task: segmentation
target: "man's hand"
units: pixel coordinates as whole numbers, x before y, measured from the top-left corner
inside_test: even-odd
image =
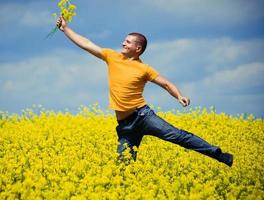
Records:
[[[178,98],[180,104],[181,102],[182,106],[186,107],[187,106],[190,104],[190,99],[186,97],[180,96]]]
[[[64,32],[65,27],[67,27],[67,23],[62,16],[60,16],[57,21],[56,24],[56,25],[60,30]]]

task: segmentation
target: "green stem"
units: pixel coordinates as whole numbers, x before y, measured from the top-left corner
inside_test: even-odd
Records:
[[[56,32],[58,29],[57,25],[56,28],[55,26],[52,30],[45,38],[46,39],[53,36]]]

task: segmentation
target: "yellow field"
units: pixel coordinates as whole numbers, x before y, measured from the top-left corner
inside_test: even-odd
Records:
[[[127,166],[116,163],[116,153],[117,139],[115,128],[117,124],[113,115],[101,112],[95,108],[81,107],[80,112],[75,115],[66,112],[62,113],[55,113],[47,111],[40,111],[37,115],[27,109],[22,116],[1,114],[0,125],[0,199],[132,199],[255,199],[264,199],[264,119],[256,119],[252,116],[233,117],[208,111],[195,110],[187,113],[159,112],[159,115],[177,127],[187,130],[196,134],[213,144],[221,146],[223,150],[234,154],[234,163],[231,168],[210,158],[200,154],[150,136],[144,137],[138,153],[138,160]]]

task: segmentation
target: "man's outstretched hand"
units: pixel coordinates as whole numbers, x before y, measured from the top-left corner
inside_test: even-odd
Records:
[[[56,24],[57,27],[62,31],[64,31],[65,27],[67,27],[67,24],[65,20],[62,16],[60,16],[57,21]]]
[[[182,106],[186,107],[187,106],[190,104],[190,99],[189,98],[180,96],[178,99],[180,104],[181,102]]]

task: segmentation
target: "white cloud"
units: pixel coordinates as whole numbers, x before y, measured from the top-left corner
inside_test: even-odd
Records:
[[[183,88],[187,91],[189,91],[190,95],[195,96],[197,93],[202,96],[204,95],[208,96],[213,95],[219,95],[221,96],[227,94],[228,96],[232,93],[236,95],[237,90],[249,90],[256,87],[264,86],[264,63],[251,63],[249,64],[241,65],[233,69],[223,70],[218,71],[211,75],[199,81],[187,83]]]
[[[182,39],[171,41],[163,41],[154,43],[149,45],[147,52],[144,58],[145,61],[160,71],[160,73],[166,76],[175,78],[177,82],[182,81],[190,82],[194,79],[201,79],[208,75],[218,71],[228,69],[232,66],[240,65],[244,63],[259,62],[264,61],[262,54],[264,50],[264,39],[255,39],[238,41],[227,38],[217,38],[215,39]]]
[[[147,5],[171,14],[181,19],[186,19],[191,20],[195,22],[208,22],[233,24],[236,23],[243,23],[247,22],[264,17],[263,10],[264,5],[263,1],[259,0],[246,1],[238,0],[229,1],[229,0],[214,1],[210,0],[184,0],[186,1],[178,0],[143,0]]]
[[[209,77],[205,78],[202,82],[208,87],[219,87],[217,88],[221,87],[223,91],[225,91],[229,89],[234,90],[239,89],[256,87],[264,85],[264,79],[263,81],[264,73],[264,63],[249,63],[251,64],[246,64],[238,67],[234,69],[220,71],[216,73]]]
[[[35,11],[30,10],[32,11],[27,11],[22,14],[20,19],[19,20],[20,24],[22,25],[35,27],[39,26],[55,24],[55,20],[51,18],[51,13],[47,11],[39,11],[33,10]]]
[[[86,79],[90,84],[99,84],[105,78],[102,72],[106,70],[103,66],[105,64],[91,58],[91,56],[82,52],[78,51],[65,50],[61,49],[57,49],[49,53],[49,54],[31,58],[15,63],[3,64],[0,66],[2,79],[11,78],[16,82],[16,88],[21,89],[23,88],[23,82],[28,83],[33,87],[40,81],[49,80],[52,78],[55,84],[61,88],[65,88],[69,85],[76,80],[82,79]],[[30,76],[30,79],[27,77]]]
[[[182,84],[176,84],[180,89],[183,95],[189,97],[191,100],[191,107],[195,107],[199,106],[208,108],[212,106],[216,107],[217,112],[223,112],[230,114],[253,113],[259,117],[263,117],[264,107],[263,109],[264,95],[264,90],[256,91],[255,88],[264,88],[264,63],[252,63],[235,67],[234,69],[225,70],[219,71],[199,81]],[[146,92],[147,102],[153,104],[162,108],[162,110],[182,109],[181,105],[165,91],[154,86],[148,85]]]
[[[163,75],[173,82],[179,87],[183,94],[191,98],[192,105],[209,107],[214,104],[220,111],[224,111],[230,113],[254,112],[259,114],[264,111],[262,107],[263,97],[264,89],[264,60],[262,53],[264,50],[264,43],[263,39],[255,39],[238,41],[227,38],[218,38],[216,39],[181,39],[173,41],[168,41],[158,42],[150,45],[144,60],[155,68]],[[149,101],[166,109],[181,108],[166,92],[149,87],[146,93]]]
[[[107,92],[107,71],[106,64],[98,60],[83,52],[59,49],[49,53],[49,54],[31,58],[22,61],[4,64],[0,64],[0,105],[7,105],[9,100],[16,101],[18,105],[24,104],[29,102],[36,103],[44,102],[46,104],[57,105],[60,101],[64,108],[69,107],[77,107],[82,103],[91,104],[99,100],[102,96],[106,97],[105,102],[107,102],[107,95],[101,95],[101,93]]]
[[[264,88],[264,63],[250,63],[248,64],[241,65],[231,69],[218,71],[208,76],[201,80],[184,84],[182,87],[182,91],[188,96],[191,97],[193,104],[196,105],[208,107],[212,105],[216,106],[217,110],[221,112],[225,112],[230,114],[239,113],[254,113],[260,116],[262,115],[264,110],[262,105],[264,100],[264,90],[259,88]]]
[[[109,30],[102,30],[101,32],[91,33],[90,32],[89,37],[97,39],[104,39],[109,38],[110,34],[111,36],[111,31]]]
[[[47,10],[39,5],[38,5],[34,3],[21,4],[9,3],[7,4],[2,4],[0,8],[0,25],[2,26],[6,25],[8,26],[12,26],[18,24],[23,26],[36,27],[40,27],[48,25],[55,24],[54,20],[51,15],[51,11]]]
[[[3,84],[3,88],[2,86],[4,92],[9,92],[13,90],[14,90],[14,85],[13,81],[10,80],[6,80]]]
[[[209,106],[214,105],[223,110],[232,110],[232,112],[243,112],[243,107],[228,105],[230,100],[237,105],[243,104],[248,110],[248,112],[255,112],[260,105],[260,99],[264,99],[257,93],[264,90],[258,91],[254,88],[264,88],[263,78],[264,76],[264,61],[262,57],[262,52],[264,51],[263,40],[259,39],[257,40],[237,41],[227,38],[219,38],[217,39],[181,39],[173,41],[158,42],[150,45],[148,50],[143,60],[154,67],[163,75],[167,77],[180,88],[183,94],[191,98],[193,105]],[[64,108],[69,107],[77,107],[81,104],[91,104],[98,101],[100,105],[107,105],[108,101],[107,94],[107,68],[105,63],[79,50],[72,50],[58,49],[43,55],[26,59],[22,61],[5,63],[0,64],[0,105],[7,105],[9,100],[16,102],[15,104],[21,104],[26,102],[39,103],[43,102],[52,105],[58,105]],[[181,108],[173,98],[165,91],[154,86],[146,87],[146,98],[149,102],[166,109]],[[246,98],[240,99],[241,95]],[[250,104],[255,101],[255,105]]]

